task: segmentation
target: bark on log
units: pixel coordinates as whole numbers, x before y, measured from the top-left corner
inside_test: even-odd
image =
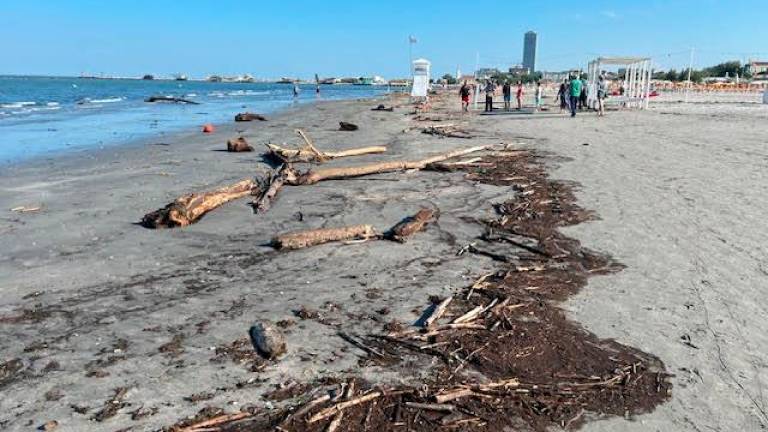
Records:
[[[439,213],[435,210],[431,209],[422,208],[416,215],[407,217],[396,225],[385,234],[386,238],[392,240],[405,243],[410,236],[424,229],[427,224],[434,221],[439,217]]]
[[[327,168],[315,170],[311,170],[299,176],[288,184],[295,185],[310,185],[325,180],[351,178],[373,174],[402,171],[411,169],[420,170],[425,168],[430,164],[461,156],[486,149],[486,146],[477,146],[466,149],[458,150],[430,157],[422,160],[414,161],[392,161],[354,167],[338,168]]]
[[[251,203],[256,213],[265,212],[270,208],[278,193],[286,183],[287,180],[295,178],[296,174],[293,168],[288,164],[283,164],[280,169],[269,176],[260,188],[260,192],[255,200]]]
[[[305,162],[320,162],[317,157],[316,153],[310,150],[304,149],[293,149],[285,148],[272,144],[266,144],[270,154],[274,155],[279,160],[292,163]],[[368,147],[356,148],[339,151],[321,152],[325,159],[333,159],[346,157],[380,153],[386,152],[387,148],[383,146],[372,146]]]
[[[230,201],[249,195],[257,185],[254,179],[246,179],[234,184],[212,191],[198,194],[194,193],[180,197],[165,207],[145,215],[140,224],[149,228],[161,228],[184,227],[196,222],[206,213]]]
[[[231,139],[227,141],[227,152],[250,152],[254,150],[252,146],[249,145],[244,137],[236,137],[238,138]]]
[[[368,239],[376,237],[377,235],[373,227],[369,225],[356,225],[342,228],[331,228],[292,232],[275,237],[272,242],[274,247],[278,249],[299,249],[329,242],[360,239]]]
[[[159,95],[157,96],[151,96],[144,101],[149,103],[160,102],[165,102],[180,103],[196,105],[200,103],[186,99],[176,97]]]
[[[235,121],[238,122],[249,122],[255,120],[262,121],[266,121],[267,119],[263,116],[262,115],[253,113],[246,112],[244,113],[238,113],[235,117]]]

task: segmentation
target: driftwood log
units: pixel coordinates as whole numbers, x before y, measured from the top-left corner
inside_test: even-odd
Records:
[[[262,115],[253,113],[246,112],[244,113],[238,113],[235,117],[235,121],[238,122],[249,122],[255,120],[262,121],[266,121],[267,119],[263,116]]]
[[[477,146],[466,149],[458,150],[415,161],[398,161],[384,162],[353,167],[335,168],[325,168],[314,170],[310,170],[303,174],[297,176],[287,183],[291,185],[309,185],[326,180],[351,178],[375,174],[411,170],[420,170],[425,169],[428,165],[456,157],[488,149],[486,146]]]
[[[422,130],[423,133],[437,136],[441,137],[458,138],[470,139],[472,136],[464,130],[459,129],[452,124],[448,124],[446,125],[441,125],[439,126],[435,125],[427,127]]]
[[[373,111],[383,111],[392,112],[394,111],[394,107],[385,107],[385,105],[381,104],[376,107],[371,109]]]
[[[272,242],[274,247],[278,249],[298,249],[335,241],[360,240],[366,240],[372,238],[377,237],[377,234],[372,226],[368,225],[356,225],[342,228],[327,228],[293,232],[280,235],[274,238]]]
[[[196,222],[208,212],[228,202],[251,194],[254,189],[258,187],[254,179],[246,179],[234,184],[210,192],[189,194],[178,198],[173,202],[164,207],[144,216],[140,223],[147,228],[161,228],[184,227]]]
[[[273,144],[266,144],[270,154],[282,161],[294,163],[303,162],[321,162],[316,152],[306,149],[293,149],[281,147]],[[383,146],[372,146],[368,147],[356,148],[340,151],[320,152],[324,160],[363,155],[368,154],[373,154],[386,152],[387,148]]]
[[[249,145],[244,137],[237,137],[227,141],[227,152],[250,152],[254,150],[252,146]]]
[[[409,237],[425,228],[427,224],[436,220],[439,216],[439,212],[432,209],[422,208],[416,215],[407,217],[404,220],[397,224],[385,234],[385,238],[403,243],[406,242]]]
[[[157,95],[155,96],[151,96],[146,99],[145,98],[145,102],[152,103],[159,102],[163,102],[180,103],[196,105],[200,103],[182,98],[170,96]]]
[[[251,204],[255,213],[266,212],[271,206],[281,188],[285,185],[287,180],[295,178],[295,172],[289,164],[284,164],[276,171],[275,171],[264,180],[259,190],[255,192],[256,197]]]
[[[342,121],[340,123],[339,121],[340,129],[340,130],[345,131],[355,131],[359,129],[359,127],[355,124]]]

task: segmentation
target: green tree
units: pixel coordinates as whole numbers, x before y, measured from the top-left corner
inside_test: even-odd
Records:
[[[674,82],[679,81],[679,77],[678,73],[675,69],[671,69],[664,74],[664,78],[663,79]],[[687,74],[685,78],[686,80],[687,78]]]
[[[455,84],[457,83],[457,79],[455,78],[450,74],[444,74],[442,77],[442,78],[446,83],[450,85]]]
[[[734,77],[742,72],[742,64],[738,61],[729,61],[704,69],[703,71],[707,76],[716,77],[724,77],[727,75],[730,77]]]

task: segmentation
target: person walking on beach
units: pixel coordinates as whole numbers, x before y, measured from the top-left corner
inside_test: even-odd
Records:
[[[573,76],[570,83],[570,99],[571,117],[575,117],[578,105],[579,99],[581,95],[582,89],[582,81],[575,76]]]
[[[605,115],[604,110],[604,102],[606,98],[607,94],[607,87],[605,77],[602,73],[598,79],[597,90],[597,94],[598,116],[602,117]]]
[[[536,82],[535,97],[535,104],[534,108],[535,112],[539,112],[541,108],[543,92],[543,91],[540,80]]]
[[[589,108],[588,105],[588,87],[586,78],[581,78],[581,82],[582,86],[579,103],[580,107],[580,109]]]
[[[493,108],[493,96],[495,92],[496,88],[495,84],[494,84],[493,80],[489,79],[486,84],[485,89],[486,98],[485,99],[485,112],[492,112]]]
[[[560,85],[557,96],[559,100],[560,104],[560,113],[568,109],[568,88],[567,79],[565,79]]]
[[[462,109],[464,112],[468,112],[468,109],[470,101],[471,88],[468,84],[466,80],[465,80],[462,85],[459,91],[460,99],[461,99]]]
[[[502,88],[504,103],[504,107],[505,111],[509,111],[510,110],[511,100],[511,86],[509,83],[509,81],[505,81],[503,86]]]
[[[522,108],[523,90],[523,86],[522,81],[518,80],[517,84],[516,95],[517,106],[517,110],[521,110]]]

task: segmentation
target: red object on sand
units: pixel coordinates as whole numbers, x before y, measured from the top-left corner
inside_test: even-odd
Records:
[[[202,132],[205,133],[211,133],[215,131],[215,127],[211,124],[205,124],[202,129]]]

